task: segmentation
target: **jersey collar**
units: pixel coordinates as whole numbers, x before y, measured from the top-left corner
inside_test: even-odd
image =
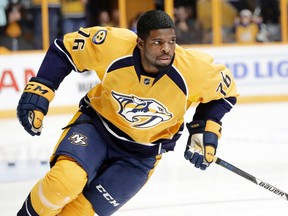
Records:
[[[134,48],[133,55],[133,63],[135,70],[136,73],[138,77],[139,83],[141,79],[141,75],[146,74],[143,71],[143,67],[141,65],[140,50],[137,46]],[[153,84],[154,84],[162,77],[169,72],[172,68],[172,66],[174,59],[175,56],[174,56],[171,62],[170,67],[164,70],[159,70],[158,74],[157,75],[154,80]]]

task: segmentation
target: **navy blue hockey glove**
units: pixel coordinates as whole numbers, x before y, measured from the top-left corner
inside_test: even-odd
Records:
[[[213,161],[216,151],[218,144],[218,140],[221,136],[221,125],[211,120],[204,121],[200,120],[196,120],[186,124],[187,127],[190,134],[188,140],[186,148],[184,155],[185,159],[189,160],[196,168],[200,168],[201,170],[205,170]]]
[[[19,121],[26,131],[32,136],[37,135],[39,136],[41,133],[43,125],[43,118],[47,113],[49,108],[49,104],[53,99],[55,94],[54,91],[54,87],[53,83],[48,80],[42,78],[36,77],[32,77],[27,84],[17,106],[17,116]]]

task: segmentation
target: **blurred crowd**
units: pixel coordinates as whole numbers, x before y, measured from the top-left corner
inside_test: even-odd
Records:
[[[221,0],[221,18],[222,28],[221,30],[223,43],[245,43],[266,42],[281,41],[280,15],[280,0]],[[213,36],[212,25],[212,0],[174,0],[175,5],[174,12],[174,18],[177,30],[178,37],[177,39],[178,43],[193,44],[203,44],[212,43]]]
[[[244,43],[281,41],[280,14],[279,0],[221,0],[222,30],[222,43]],[[119,27],[119,13],[117,0],[48,0],[48,5],[50,42],[68,32],[76,31],[81,27],[86,27],[98,25]],[[0,0],[0,46],[5,47],[10,50],[29,50],[42,49],[42,29],[41,6],[41,0]],[[212,19],[212,4],[211,0],[174,0],[174,18],[176,27],[177,41],[180,44],[208,44],[213,42]],[[136,32],[137,19],[142,14],[140,13],[128,22],[130,30]],[[164,9],[164,0],[155,0],[155,5],[157,9]]]
[[[117,1],[87,0],[47,0],[48,4],[49,24],[49,36],[50,44],[57,37],[59,37],[69,32],[76,31],[81,27],[86,27],[96,25],[102,25],[119,26],[119,14],[116,6]],[[41,0],[0,0],[0,46],[3,46],[10,50],[21,50],[42,49],[42,17]]]

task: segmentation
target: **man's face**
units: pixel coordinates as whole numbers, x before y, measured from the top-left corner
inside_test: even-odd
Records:
[[[176,41],[176,37],[175,30],[171,28],[172,29],[160,29],[151,31],[149,36],[144,40],[138,37],[138,46],[141,53],[141,57],[142,65],[145,71],[149,73],[157,73],[159,70],[167,68],[170,65],[175,52]]]

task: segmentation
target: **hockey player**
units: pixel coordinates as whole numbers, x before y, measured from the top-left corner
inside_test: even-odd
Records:
[[[57,89],[64,78],[73,70],[81,73],[87,71],[96,71],[101,82],[93,87],[80,102],[79,110],[64,129],[51,158],[51,170],[32,189],[17,216],[53,215],[88,216],[96,214],[104,216],[113,214],[139,191],[152,174],[163,153],[173,150],[184,128],[184,115],[192,103],[199,103],[192,120],[187,126],[190,133],[184,155],[195,167],[205,170],[213,160],[221,133],[221,119],[233,106],[236,102],[237,93],[234,80],[229,70],[223,65],[214,65],[210,56],[201,52],[185,49],[177,45],[173,20],[163,11],[153,10],[142,14],[137,25],[137,35],[128,29],[105,27],[93,27],[66,34],[63,39],[56,39],[49,49],[36,76],[27,83],[17,108],[17,115],[24,129],[32,135],[40,135],[44,117]]]

